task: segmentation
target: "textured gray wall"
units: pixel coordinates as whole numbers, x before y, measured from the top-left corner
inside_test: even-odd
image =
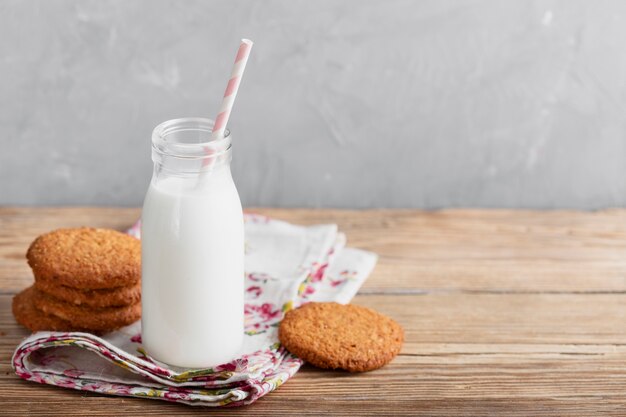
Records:
[[[79,204],[140,205],[151,174],[149,143],[151,130],[159,121],[182,116],[214,116],[241,36],[256,42],[230,125],[235,137],[234,174],[245,205],[336,207],[442,207],[451,206],[596,208],[626,204],[626,2],[620,1],[280,1],[100,1],[0,0],[0,204]]]

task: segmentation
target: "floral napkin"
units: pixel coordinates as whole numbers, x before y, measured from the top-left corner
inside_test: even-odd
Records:
[[[298,226],[249,213],[245,217],[246,248],[245,263],[245,342],[238,359],[213,368],[203,369],[185,369],[167,365],[150,358],[141,345],[141,321],[100,337],[92,334],[79,332],[37,332],[25,339],[17,348],[13,357],[13,366],[18,376],[27,380],[68,388],[114,395],[143,397],[203,406],[233,406],[249,404],[283,384],[301,367],[302,361],[281,347],[277,337],[277,327],[285,312],[308,301],[335,301],[347,304],[356,293],[375,265],[378,256],[372,253],[345,247],[346,237],[337,231],[336,225]],[[139,238],[139,223],[127,232]]]

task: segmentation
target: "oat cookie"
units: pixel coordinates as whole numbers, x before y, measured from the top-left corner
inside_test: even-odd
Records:
[[[34,292],[36,291],[32,285],[14,296],[12,303],[12,310],[16,321],[33,332],[42,330],[57,331],[63,331],[82,330],[74,327],[70,323],[55,316],[46,314],[35,307],[34,302]]]
[[[52,296],[60,300],[77,305],[81,305],[93,308],[100,308],[126,306],[139,302],[141,298],[141,281],[131,286],[119,287],[111,289],[82,290],[54,283],[54,280],[39,278],[35,283],[35,287],[40,291]]]
[[[39,236],[30,246],[26,256],[36,279],[52,281],[57,284],[80,289],[107,289],[133,285],[139,282],[141,274],[141,249],[139,240],[123,233],[114,230],[93,228],[77,228],[73,229],[59,229]]]
[[[288,350],[302,359],[320,368],[337,369],[344,369],[351,372],[369,371],[379,368],[390,362],[399,352],[402,346],[404,335],[402,327],[392,319],[368,308],[352,305],[342,305],[334,302],[322,303],[311,302],[295,310],[287,312],[279,328],[279,340]]]
[[[136,321],[141,318],[141,303],[136,303],[128,306],[104,308],[98,309],[80,306],[59,300],[42,292],[36,290],[34,293],[34,303],[36,308],[46,313],[57,317],[68,322],[73,326],[101,332],[111,331],[128,325]]]

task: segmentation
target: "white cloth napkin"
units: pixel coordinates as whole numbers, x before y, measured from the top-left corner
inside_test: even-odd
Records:
[[[100,337],[89,333],[73,332],[37,332],[28,337],[17,347],[13,357],[13,366],[17,374],[27,380],[74,389],[114,395],[144,397],[204,406],[232,406],[248,404],[277,388],[294,375],[303,362],[281,347],[277,335],[278,326],[285,312],[304,303],[312,301],[332,301],[346,303],[351,300],[372,270],[377,260],[376,254],[346,247],[346,236],[337,231],[336,225],[299,226],[248,213],[245,217],[246,253],[245,314],[246,320],[244,344],[239,358],[229,363],[206,369],[184,369],[157,362],[148,356],[141,346],[141,327],[139,322]],[[139,222],[127,232],[139,238]]]

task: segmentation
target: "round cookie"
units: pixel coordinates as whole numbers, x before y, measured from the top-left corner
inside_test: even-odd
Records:
[[[134,285],[140,280],[141,272],[141,247],[138,239],[117,231],[108,229],[86,228],[60,229],[41,235],[30,246],[26,255],[28,262],[32,269],[36,280],[48,280],[60,285],[81,289],[108,289]]]
[[[81,305],[93,308],[101,308],[125,306],[137,303],[141,298],[141,282],[131,286],[119,287],[111,289],[82,290],[62,285],[57,285],[50,279],[39,278],[35,283],[35,287],[40,291],[52,296],[60,300],[77,305]]]
[[[141,303],[137,303],[128,306],[97,309],[74,305],[57,299],[42,292],[35,290],[34,295],[34,303],[36,308],[47,314],[55,316],[70,323],[73,326],[101,332],[111,331],[133,323],[141,318]]]
[[[34,304],[34,292],[36,291],[32,285],[14,296],[12,302],[12,311],[16,321],[33,332],[44,330],[55,331],[65,331],[80,330],[66,321],[54,316],[46,314],[36,308]]]
[[[331,369],[344,369],[351,372],[370,371],[381,367],[390,362],[400,351],[404,337],[403,329],[399,324],[390,318],[368,308],[352,305],[342,305],[334,302],[324,303],[311,302],[295,310],[288,311],[279,327],[279,339],[286,349],[297,356],[317,367]]]

